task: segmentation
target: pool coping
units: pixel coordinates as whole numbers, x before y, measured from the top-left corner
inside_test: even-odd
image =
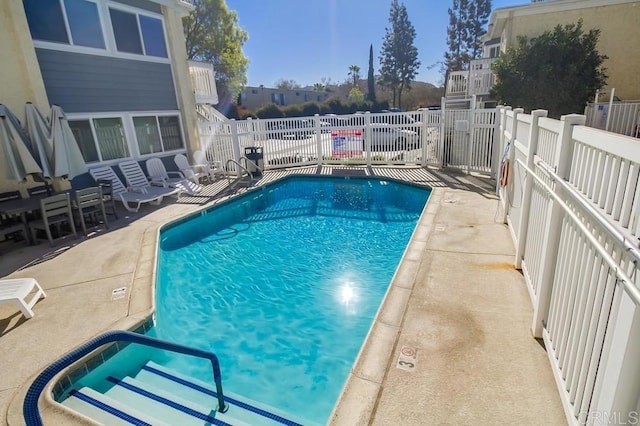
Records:
[[[372,323],[328,420],[328,424],[337,425],[368,424],[371,418],[381,391],[383,381],[391,362],[407,307],[426,245],[427,238],[432,228],[443,190],[439,188],[386,176],[347,176],[343,178],[384,179],[431,190],[430,195]],[[148,227],[141,238],[135,270],[129,293],[129,304],[133,313],[116,321],[107,329],[97,334],[112,330],[131,330],[152,319],[155,312],[155,290],[158,243],[161,229],[236,198],[235,194],[186,212],[180,212],[167,219]],[[54,399],[55,387],[59,381],[72,374],[88,361],[109,349],[105,347],[88,355],[60,372],[48,383],[40,398],[42,417],[55,416],[58,422],[62,419],[89,424],[100,424],[93,420],[59,403]],[[21,418],[23,401],[26,390],[40,372],[36,372],[14,395],[9,405],[7,420]],[[294,173],[266,182],[271,184],[290,177],[307,175]],[[265,185],[259,185],[242,194],[259,190]],[[151,275],[146,267],[139,267],[151,263]]]
[[[430,187],[431,193],[383,299],[361,348],[329,418],[328,424],[337,425],[369,424],[382,389],[382,384],[393,359],[404,318],[429,236],[435,223],[435,217],[443,195],[443,189]]]

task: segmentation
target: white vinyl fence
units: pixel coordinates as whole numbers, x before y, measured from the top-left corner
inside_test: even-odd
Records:
[[[228,165],[228,170],[236,170],[233,162],[244,163],[246,155],[256,148],[263,149],[263,169],[271,169],[315,164],[381,165],[385,164],[457,167],[468,172],[490,173],[495,170],[493,155],[493,146],[496,114],[495,109],[472,109],[468,110],[418,111],[391,113],[370,113],[270,119],[229,120],[225,121],[201,120],[198,125],[201,148],[206,152],[209,159]]]
[[[497,191],[516,249],[515,266],[522,269],[534,309],[532,328],[534,336],[543,337],[569,424],[632,424],[640,412],[640,322],[637,262],[640,258],[638,239],[640,232],[640,140],[584,126],[586,117],[579,115],[564,116],[561,120],[548,119],[546,110],[537,110],[529,114],[501,107],[498,112],[499,136],[497,141],[502,157]]]
[[[620,101],[612,102],[588,103],[585,109],[586,123],[588,126],[638,138],[640,135],[640,101]]]

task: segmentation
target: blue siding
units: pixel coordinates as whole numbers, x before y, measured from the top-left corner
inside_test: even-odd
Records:
[[[122,111],[177,110],[178,106],[175,93],[170,64],[157,63],[67,52],[37,48],[36,52],[40,66],[46,90],[50,103],[59,105],[68,113]]]

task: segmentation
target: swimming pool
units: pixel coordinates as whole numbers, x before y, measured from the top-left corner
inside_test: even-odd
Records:
[[[317,177],[290,177],[164,227],[160,234],[156,283],[156,325],[149,333],[160,338],[215,352],[220,359],[225,389],[317,423],[326,422],[374,318],[430,193],[427,188],[381,179]],[[210,366],[187,357],[155,352],[154,361],[193,377],[205,377],[210,374]]]

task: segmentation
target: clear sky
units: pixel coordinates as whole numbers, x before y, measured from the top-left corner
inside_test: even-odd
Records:
[[[347,79],[350,65],[359,65],[361,78],[366,78],[368,70],[369,46],[373,43],[374,71],[378,75],[380,51],[385,30],[389,25],[390,0],[226,0],[228,7],[238,13],[240,27],[248,32],[249,39],[244,46],[244,53],[249,58],[248,85],[273,87],[279,79],[294,80],[303,87],[320,82],[322,78],[330,78],[332,83],[341,83]],[[446,28],[448,24],[448,10],[453,0],[401,0],[416,31],[415,45],[421,62],[416,80],[437,84],[443,82],[439,64],[446,49]],[[531,3],[530,0],[492,0],[493,9]]]

